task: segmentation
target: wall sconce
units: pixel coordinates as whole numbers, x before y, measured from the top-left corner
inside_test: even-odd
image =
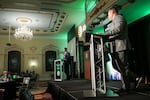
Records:
[[[33,67],[33,71],[35,71],[35,67],[37,66],[37,61],[35,60],[31,60],[30,65],[32,69]]]
[[[79,38],[81,38],[83,34],[86,30],[86,25],[85,24],[83,25],[78,27],[78,34]]]

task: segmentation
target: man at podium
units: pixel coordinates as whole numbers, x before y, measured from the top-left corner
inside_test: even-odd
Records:
[[[111,8],[110,8],[108,12],[108,18],[111,22],[109,28],[109,30],[103,34],[97,34],[100,35],[106,39],[108,40],[103,40],[109,43],[109,49],[112,56],[113,61],[113,65],[117,68],[114,68],[119,71],[121,74],[122,80],[121,78],[122,85],[121,89],[118,91],[116,92],[120,94],[126,94],[128,93],[130,89],[130,85],[131,81],[135,81],[135,76],[129,69],[128,52],[129,49],[131,48],[128,37],[128,28],[127,23],[125,19],[122,15],[118,14],[118,8],[119,7],[115,6]]]

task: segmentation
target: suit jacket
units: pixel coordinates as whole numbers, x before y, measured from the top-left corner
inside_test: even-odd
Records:
[[[117,15],[112,21],[109,27],[109,31],[105,32],[104,36],[107,36],[108,38],[108,42],[110,47],[110,51],[111,53],[113,52],[117,52],[129,49],[131,47],[129,42],[128,35],[128,28],[127,23],[125,19],[122,15]]]

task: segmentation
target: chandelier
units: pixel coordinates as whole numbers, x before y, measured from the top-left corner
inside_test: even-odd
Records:
[[[27,28],[27,24],[31,23],[31,19],[27,18],[22,17],[24,18],[20,17],[22,18],[17,18],[17,20],[20,24],[20,26],[19,27],[15,29],[15,32],[14,37],[17,39],[25,41],[30,40],[33,38],[33,34],[31,29],[28,27]]]

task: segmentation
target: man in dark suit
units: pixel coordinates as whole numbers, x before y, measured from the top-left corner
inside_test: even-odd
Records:
[[[70,54],[67,50],[67,48],[64,48],[64,59],[63,57],[64,63],[64,67],[67,78],[68,81],[70,78],[70,65],[71,59],[70,58]]]
[[[127,23],[125,19],[122,15],[118,14],[118,8],[114,6],[115,7],[110,8],[108,12],[108,18],[111,22],[110,26],[109,27],[109,31],[108,31],[103,34],[98,34],[102,36],[102,37],[106,37],[104,39],[107,37],[107,40],[105,40],[104,41],[108,42],[109,46],[111,55],[112,53],[113,63],[114,67],[121,73],[122,78],[121,83],[122,81],[122,86],[120,90],[117,92],[120,94],[126,94],[130,89],[130,81],[134,80],[135,78],[134,73],[132,73],[129,69],[128,52],[129,49],[131,48],[128,37],[128,28]]]

